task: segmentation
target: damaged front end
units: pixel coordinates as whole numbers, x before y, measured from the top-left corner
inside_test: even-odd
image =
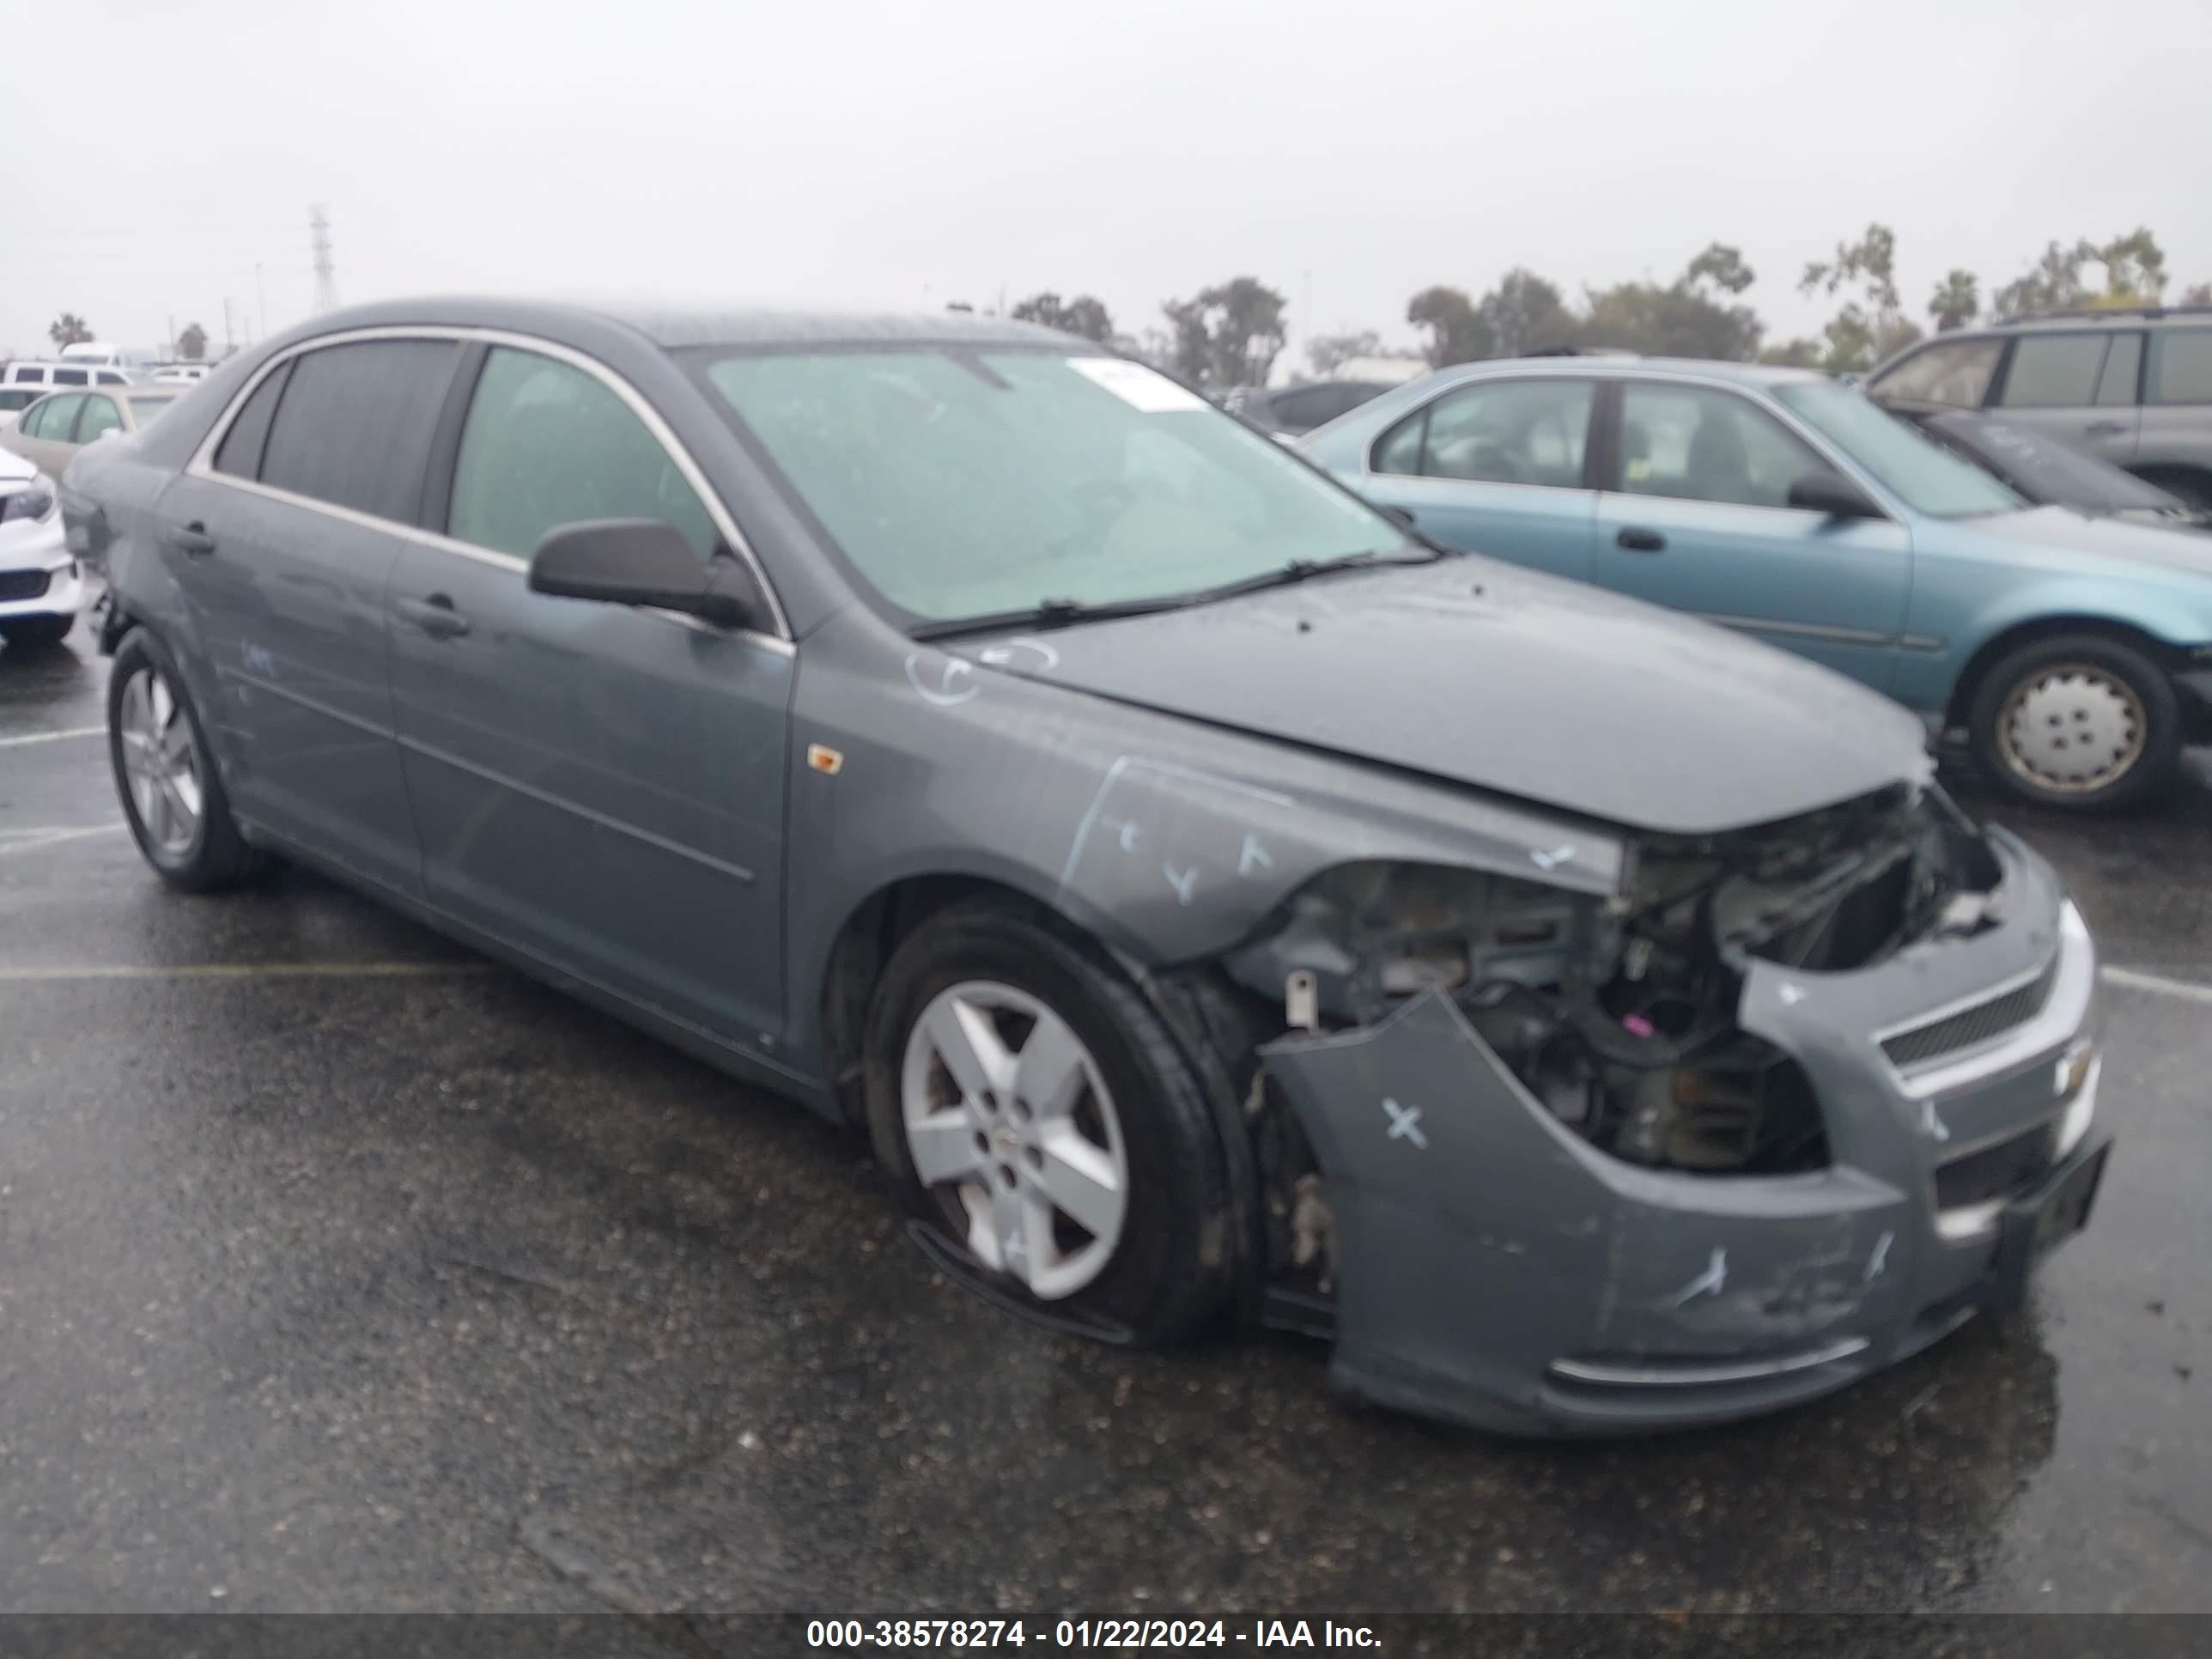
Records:
[[[1382,1401],[1509,1429],[1623,1428],[1734,1416],[1822,1391],[1893,1355],[1926,1302],[1913,1267],[1935,1237],[1929,1138],[1878,1034],[2057,951],[2062,894],[2033,855],[1978,834],[1939,793],[1907,784],[1783,823],[1713,836],[1634,841],[1609,896],[1482,871],[1374,862],[1341,865],[1303,887],[1224,967],[1253,994],[1282,1000],[1286,1032],[1265,1046],[1255,1124],[1274,1215],[1278,1314],[1336,1334],[1340,1382]],[[1985,1113],[2040,1109],[2023,1096]]]

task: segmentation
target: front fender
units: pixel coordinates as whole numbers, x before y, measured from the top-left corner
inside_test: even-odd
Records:
[[[791,845],[788,908],[790,1050],[818,1061],[821,994],[835,940],[863,904],[898,880],[963,874],[990,880],[1036,898],[1144,969],[1158,969],[1220,955],[1248,939],[1288,896],[1328,867],[1352,860],[1404,860],[1480,867],[1598,895],[1619,889],[1625,854],[1617,835],[1598,825],[1072,690],[1005,667],[1005,650],[946,653],[895,639],[866,619],[840,619],[806,641],[794,706]]]

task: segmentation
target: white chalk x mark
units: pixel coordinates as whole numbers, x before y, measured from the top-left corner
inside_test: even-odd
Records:
[[[1240,877],[1250,875],[1255,869],[1273,868],[1274,861],[1255,835],[1248,833],[1244,836],[1238,863],[1238,873]]]
[[[1948,1142],[1951,1138],[1951,1133],[1937,1111],[1936,1103],[1931,1100],[1923,1103],[1922,1127],[1928,1138],[1940,1143]]]
[[[1181,903],[1187,906],[1192,902],[1198,871],[1196,866],[1179,871],[1171,864],[1163,865],[1163,873],[1177,895]]]
[[[1802,987],[1793,982],[1784,981],[1778,987],[1778,996],[1785,1006],[1793,1006],[1804,1000],[1809,994]]]
[[[1530,850],[1528,857],[1540,869],[1548,871],[1573,860],[1576,855],[1576,849],[1572,844],[1563,844],[1549,852]]]
[[[1394,1097],[1384,1097],[1380,1103],[1391,1121],[1386,1139],[1410,1140],[1417,1150],[1426,1151],[1429,1144],[1425,1134],[1419,1126],[1424,1109],[1402,1107]]]
[[[1885,1270],[1888,1254],[1894,1242],[1894,1232],[1886,1231],[1879,1237],[1871,1253],[1864,1272],[1864,1282],[1871,1283],[1881,1275]]]

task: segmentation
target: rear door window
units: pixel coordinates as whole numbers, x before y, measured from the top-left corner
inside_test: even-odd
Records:
[[[720,539],[708,511],[665,449],[627,403],[598,378],[561,361],[531,351],[500,347],[489,351],[475,390],[456,457],[447,531],[455,538],[526,560],[549,531],[559,525],[598,519],[644,518],[673,524],[704,560]]]
[[[260,482],[275,488],[386,520],[411,523],[416,516],[430,436],[459,348],[455,341],[403,339],[361,342],[312,349],[296,359],[275,412],[260,468]]]
[[[82,394],[70,393],[52,397],[29,411],[21,423],[25,434],[49,441],[67,442],[71,441],[71,431],[84,398]]]
[[[1479,382],[1449,393],[1391,430],[1376,447],[1374,470],[1472,482],[1522,483],[1573,488],[1582,487],[1587,433],[1595,395],[1594,381],[1548,378],[1531,380]]]
[[[2155,337],[2146,402],[2162,404],[2212,404],[2212,329],[2191,328],[2159,331]]]
[[[2017,339],[2000,400],[2007,408],[2087,407],[2094,403],[2110,337],[2105,333],[2029,334]]]
[[[55,385],[82,386],[89,383],[88,372],[82,369],[70,368],[57,368],[51,371],[52,383]]]

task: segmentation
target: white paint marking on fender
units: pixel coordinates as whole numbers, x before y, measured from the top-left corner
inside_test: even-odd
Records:
[[[1725,1248],[1716,1247],[1712,1251],[1707,1268],[1681,1291],[1674,1299],[1674,1305],[1679,1307],[1702,1295],[1718,1295],[1725,1286],[1727,1273]]]

